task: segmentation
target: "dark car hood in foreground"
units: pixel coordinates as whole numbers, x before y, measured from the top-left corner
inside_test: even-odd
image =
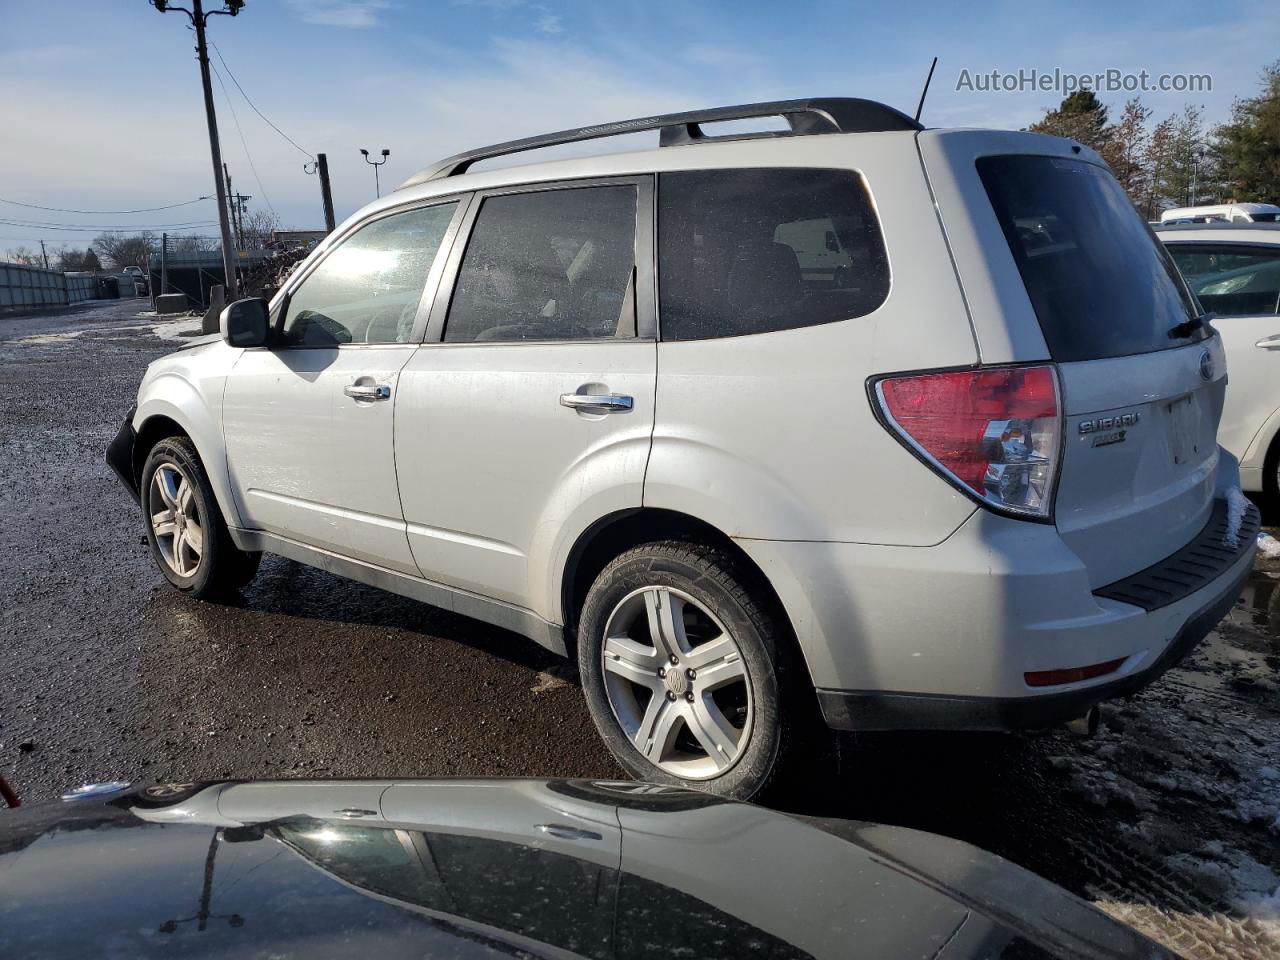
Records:
[[[996,958],[1167,956],[1160,948],[1044,880],[966,844],[914,831],[846,821],[809,821],[681,790],[640,784],[573,781],[479,780],[471,781],[283,781],[135,791],[0,812],[0,956],[11,957],[399,958],[514,956],[614,958],[727,957]]]

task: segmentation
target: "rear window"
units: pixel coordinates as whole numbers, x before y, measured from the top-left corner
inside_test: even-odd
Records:
[[[660,327],[663,340],[690,340],[771,332],[854,318],[874,311],[888,295],[889,271],[879,225],[861,176],[849,171],[789,168],[716,170],[663,173],[659,179],[658,230]]]
[[[1058,158],[1020,155],[979,158],[977,169],[1012,252],[1052,357],[1062,363],[1146,353],[1188,344],[1209,335],[1204,328],[1180,339],[1169,337],[1170,329],[1198,315],[1198,310],[1169,255],[1136,212],[1122,188],[1108,172],[1090,163]]]

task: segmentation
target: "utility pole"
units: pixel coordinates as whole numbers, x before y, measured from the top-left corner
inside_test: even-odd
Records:
[[[237,241],[237,250],[247,249],[246,245],[244,225],[244,217],[247,207],[247,202],[252,196],[233,192],[231,176],[224,161],[223,167],[226,178],[226,185],[231,215],[232,228]]]
[[[232,231],[236,238],[237,244],[237,250],[243,249],[243,234],[237,216],[238,196],[232,191],[232,179],[226,164],[224,161],[222,165],[225,177],[226,189],[229,200]]]
[[[336,223],[327,162],[327,157],[325,153],[318,153],[316,160],[316,168],[319,176],[326,227],[327,233],[332,233],[336,227]]]
[[[192,9],[168,5],[168,0],[150,0],[160,13],[176,10],[187,14],[195,29],[197,58],[200,66],[218,208],[227,302],[238,299],[238,290],[232,255],[232,242],[222,164],[205,35],[207,20],[214,15],[236,16],[244,4],[244,0],[225,0],[224,9],[203,12],[202,0],[191,0]]]
[[[49,268],[49,263],[44,240],[39,240],[40,244],[44,267],[47,271]]]

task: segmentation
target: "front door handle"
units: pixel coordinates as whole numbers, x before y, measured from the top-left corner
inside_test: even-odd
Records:
[[[374,810],[361,808],[345,808],[333,811],[335,815],[345,820],[372,817],[378,816],[378,812]]]
[[[386,385],[370,385],[352,384],[344,387],[344,395],[359,401],[377,401],[390,399],[391,393],[391,387]]]
[[[1263,338],[1256,342],[1254,346],[1265,349],[1280,349],[1280,334]]]
[[[561,405],[589,412],[617,412],[630,411],[633,407],[633,398],[627,395],[605,394],[563,394],[559,397]]]
[[[536,824],[534,828],[539,831],[558,838],[568,840],[603,840],[603,835],[597,832],[581,829],[567,825],[555,823]]]

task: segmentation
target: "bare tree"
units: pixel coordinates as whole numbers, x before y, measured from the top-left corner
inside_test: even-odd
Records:
[[[203,236],[193,236],[187,235],[170,238],[169,245],[170,252],[178,254],[189,254],[210,252],[218,250],[220,241],[216,238]]]
[[[1146,161],[1151,137],[1147,129],[1147,123],[1154,111],[1142,104],[1140,98],[1134,97],[1125,103],[1120,119],[1111,129],[1111,135],[1103,154],[1117,179],[1125,189],[1134,205],[1140,209],[1147,205],[1149,174]]]
[[[119,232],[108,232],[100,235],[94,239],[92,246],[99,258],[116,269],[132,266],[146,267],[148,255],[157,251],[157,237],[152,232],[146,232],[130,235]]]
[[[32,250],[23,245],[8,249],[1,258],[6,262],[29,266],[44,267],[43,258],[39,251]]]
[[[280,219],[276,213],[258,209],[244,215],[241,220],[245,249],[265,248],[270,244],[273,232],[280,230]]]

